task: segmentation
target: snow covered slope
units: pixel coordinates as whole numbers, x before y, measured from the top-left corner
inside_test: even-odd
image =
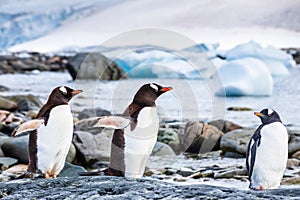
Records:
[[[12,42],[2,44],[2,46],[9,46],[15,43],[35,38],[45,34],[45,35],[37,39],[10,48],[10,50],[16,51],[20,50],[51,51],[56,51],[68,47],[80,47],[96,45],[100,45],[105,41],[115,36],[124,32],[139,28],[149,27],[153,27],[170,29],[186,36],[198,43],[212,43],[219,42],[221,48],[230,48],[237,44],[253,40],[262,44],[271,44],[278,47],[300,46],[300,0],[294,0],[276,1],[276,3],[272,0],[254,0],[250,1],[230,0],[191,0],[187,1],[175,0],[156,0],[134,1],[127,0],[121,1],[115,1],[108,6],[103,7],[107,2],[103,0],[83,1],[78,0],[72,1],[62,1],[57,0],[51,1],[38,1],[28,0],[33,4],[24,10],[30,10],[30,14],[17,8],[13,15],[19,15],[25,12],[30,19],[28,22],[24,19],[19,23],[10,27],[25,27],[23,33],[27,36],[19,40],[15,35],[19,31],[8,31],[6,35]],[[42,31],[38,33],[36,32],[39,27],[47,22],[37,23],[42,17],[36,14],[35,9],[39,10],[41,8],[42,16],[47,16],[53,19],[53,23],[50,23],[48,27],[42,27]],[[75,6],[81,6],[92,12],[69,21],[61,25],[62,21],[72,15],[78,14],[81,10]],[[5,0],[4,5],[0,5],[0,12],[5,13],[9,10],[15,10],[10,0]],[[58,5],[59,9],[52,10],[50,4]],[[3,34],[3,24],[1,23],[0,28],[1,34]],[[10,4],[10,9],[5,8],[5,4]],[[132,45],[135,41],[124,41]],[[4,24],[16,23],[9,20]],[[59,12],[57,15],[47,14]],[[25,0],[22,1],[12,0],[24,3]],[[32,2],[38,2],[36,5]],[[32,32],[30,28],[26,26],[31,26]]]

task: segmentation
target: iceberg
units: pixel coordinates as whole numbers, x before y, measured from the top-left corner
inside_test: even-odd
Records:
[[[197,58],[201,58],[202,55],[204,59],[198,59],[198,64],[202,67],[197,68],[194,64],[192,59],[195,53],[191,52],[174,52],[157,49],[153,49],[141,51],[133,51],[118,58],[114,60],[128,75],[129,77],[134,78],[176,78],[199,79],[208,78],[212,73],[210,67],[213,63],[203,54],[197,54]],[[199,60],[201,63],[199,64]]]
[[[273,90],[273,79],[265,63],[258,59],[254,58],[246,57],[248,58],[243,58],[235,60],[230,61],[220,67],[219,71],[218,71],[223,83],[223,85],[218,88],[216,92],[216,96],[268,96],[272,94]]]
[[[273,76],[288,76],[289,74],[288,68],[296,67],[296,64],[291,55],[283,51],[272,46],[269,46],[265,48],[261,47],[261,45],[255,42],[251,41],[250,42],[238,45],[225,53],[225,56],[228,61],[230,61],[247,57],[250,57],[258,59],[265,63],[272,75]]]

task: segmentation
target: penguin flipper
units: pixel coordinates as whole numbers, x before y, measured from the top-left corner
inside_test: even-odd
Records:
[[[127,127],[130,123],[132,121],[128,118],[117,116],[106,116],[98,118],[98,121],[94,127],[103,127],[117,129],[123,129]]]
[[[248,172],[249,180],[251,180],[252,175],[255,162],[257,148],[260,146],[261,135],[260,132],[262,128],[262,124],[255,132],[253,136],[252,137],[249,142],[248,147],[246,158],[246,167]]]
[[[12,133],[11,135],[14,136],[18,135],[24,132],[31,131],[38,129],[40,126],[41,125],[45,123],[44,119],[33,119],[35,120],[31,120],[21,124],[17,127],[15,129]]]

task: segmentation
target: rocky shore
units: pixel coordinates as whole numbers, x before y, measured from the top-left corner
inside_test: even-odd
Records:
[[[245,166],[245,159],[247,144],[256,128],[244,128],[239,125],[229,121],[217,120],[209,122],[165,120],[160,122],[160,127],[158,135],[158,139],[148,163],[145,173],[145,177],[158,180],[183,184],[204,183],[216,182],[220,185],[242,189],[246,189],[249,183],[247,179],[247,172]],[[11,137],[10,135],[14,128],[23,122],[35,118],[37,112],[41,106],[41,103],[37,97],[33,96],[16,95],[14,96],[0,97],[0,181],[10,181],[14,179],[25,171],[28,163],[28,132],[18,137]],[[96,171],[108,166],[112,133],[113,129],[97,128],[91,128],[95,123],[95,117],[100,116],[111,115],[109,111],[99,108],[85,108],[78,113],[74,113],[74,118],[75,126],[72,144],[67,158],[67,162],[63,171],[59,176],[62,177],[78,177],[78,172],[91,171]],[[287,165],[287,169],[282,182],[283,185],[296,185],[300,183],[300,131],[289,131],[289,159]]]
[[[122,198],[129,199],[166,199],[181,198],[194,199],[204,198],[217,199],[223,198],[252,199],[296,199],[300,193],[299,185],[300,181],[300,130],[289,130],[289,158],[281,189],[270,191],[257,192],[247,190],[249,184],[245,164],[245,155],[248,142],[256,127],[244,127],[233,122],[222,119],[208,122],[186,119],[182,121],[178,121],[171,119],[161,119],[157,142],[148,163],[143,180],[132,180],[114,177],[79,177],[77,173],[87,171],[96,171],[108,166],[110,151],[110,144],[113,130],[101,128],[91,128],[95,123],[95,116],[111,115],[110,111],[100,108],[79,107],[74,114],[74,136],[65,167],[57,179],[50,180],[42,179],[29,179],[15,180],[16,177],[26,171],[28,160],[27,156],[28,132],[17,137],[11,137],[12,131],[21,123],[35,118],[42,104],[39,98],[33,95],[24,95],[4,96],[0,95],[0,198],[9,199],[32,199],[37,198],[70,199],[97,199],[101,198],[116,199]],[[35,53],[19,53],[18,55],[0,56],[0,73],[25,73],[35,71],[63,71],[68,70],[73,78],[77,77],[78,65],[86,55],[52,56]],[[95,72],[102,73],[104,78],[109,80],[123,78],[123,73],[116,65],[112,64],[107,68],[110,61],[103,57],[102,61],[94,65],[95,69],[100,64],[106,72]],[[242,112],[251,110],[251,108],[229,107],[228,112]],[[96,78],[92,68],[89,70],[81,73],[86,75],[84,79]],[[0,93],[11,89],[0,85]],[[94,55],[90,55],[88,62],[90,66],[93,61]],[[297,55],[298,50],[289,49],[292,55]]]
[[[77,177],[75,178],[59,178],[50,180],[44,179],[38,179],[34,181],[27,179],[28,180],[11,181],[0,184],[0,198],[5,199],[297,199],[300,195],[300,189],[283,189],[264,191],[260,191],[238,190],[234,188],[229,188],[204,185],[178,185],[149,179],[131,180],[123,178],[113,177]]]

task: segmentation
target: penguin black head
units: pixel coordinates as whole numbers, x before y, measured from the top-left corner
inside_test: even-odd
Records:
[[[162,94],[168,91],[172,90],[172,87],[163,87],[155,83],[147,83],[149,84],[144,84],[137,92],[134,97],[133,102],[137,103],[141,105],[148,106],[154,106],[155,104],[155,100]]]
[[[258,116],[261,120],[263,124],[268,124],[274,122],[281,122],[280,116],[279,115],[275,110],[271,109],[263,109],[263,110],[259,112],[255,112],[254,115]]]
[[[53,89],[53,90],[49,97],[48,102],[50,102],[56,104],[65,104],[69,102],[72,98],[73,97],[78,94],[82,92],[82,90],[74,90],[66,86],[60,86]]]

